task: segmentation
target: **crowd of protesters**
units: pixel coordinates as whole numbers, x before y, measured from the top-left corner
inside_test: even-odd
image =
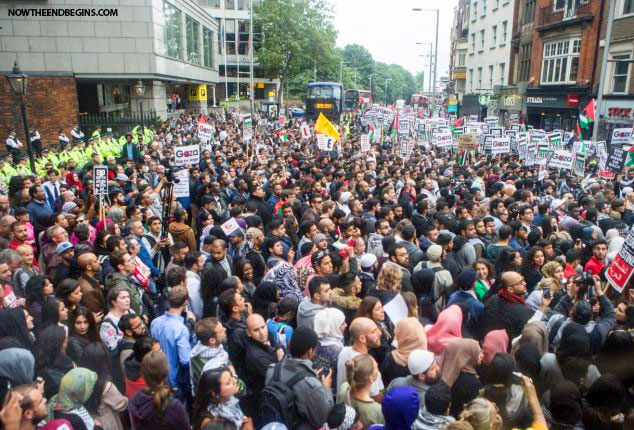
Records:
[[[231,111],[204,118],[214,129],[211,143],[201,145],[200,163],[184,166],[189,172],[189,197],[175,197],[169,206],[164,195],[175,179],[174,154],[177,146],[196,143],[197,116],[184,115],[146,131],[137,129],[119,139],[97,133],[86,141],[78,126],[60,150],[42,149],[35,174],[27,171],[20,148],[2,155],[0,209],[0,419],[5,429],[82,430],[245,430],[258,429],[513,430],[634,430],[634,290],[627,285],[620,293],[606,281],[605,272],[623,246],[634,219],[634,169],[608,182],[597,180],[595,159],[589,159],[585,179],[554,171],[539,181],[536,167],[526,167],[512,155],[492,157],[478,154],[461,167],[452,153],[421,144],[403,161],[389,136],[361,153],[359,136],[367,127],[360,111],[345,115],[342,138],[332,152],[320,151],[313,140],[302,140],[299,119],[280,126],[278,121],[254,119],[252,146],[244,146],[240,116]],[[93,166],[108,166],[108,196],[93,196]]]

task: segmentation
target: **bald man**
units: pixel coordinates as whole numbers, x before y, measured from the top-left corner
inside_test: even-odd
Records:
[[[257,404],[258,406],[260,398],[260,393],[264,386],[267,370],[270,365],[279,362],[283,357],[283,350],[270,339],[265,320],[258,314],[251,314],[246,321],[248,339],[246,345],[245,370],[245,377],[244,381],[249,390],[249,394],[245,400],[249,412],[244,411],[245,415],[249,416],[250,411],[258,429],[260,423]]]
[[[8,244],[12,239],[12,232],[11,225],[18,220],[15,217],[10,215],[5,215],[0,218],[0,249],[4,249],[8,248]]]
[[[82,294],[81,304],[84,306],[97,317],[103,318],[103,314],[106,310],[105,301],[103,290],[103,286],[96,276],[101,267],[97,256],[93,253],[85,253],[78,256],[77,260],[78,264],[83,271],[78,279]]]
[[[381,346],[381,331],[375,322],[369,318],[359,317],[352,321],[349,331],[352,345],[344,347],[339,354],[337,364],[337,393],[342,383],[345,381],[345,363],[360,354],[368,354],[369,349]],[[375,400],[380,396],[384,386],[380,373],[371,387],[370,394]]]
[[[527,294],[526,283],[522,275],[516,272],[508,271],[503,273],[500,279],[502,286],[497,294],[490,298],[486,303],[482,319],[484,323],[482,336],[493,330],[505,329],[510,340],[520,335],[525,324],[530,320],[534,313],[524,301],[524,296]],[[547,307],[551,299],[543,299],[540,308],[542,311]]]

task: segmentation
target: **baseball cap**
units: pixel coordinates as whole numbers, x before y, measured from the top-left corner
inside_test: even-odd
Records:
[[[56,252],[57,254],[61,254],[68,250],[73,248],[74,247],[72,243],[70,242],[63,242],[59,244],[58,244],[56,248]]]
[[[311,262],[313,266],[320,264],[322,259],[329,255],[330,254],[326,251],[320,251],[313,253],[311,256]]]
[[[431,366],[434,361],[434,355],[432,352],[425,350],[415,350],[410,353],[408,360],[408,368],[411,375],[418,375],[427,371]]]
[[[557,209],[564,204],[563,200],[559,199],[555,199],[553,200],[552,201],[550,207],[552,210],[556,210]]]

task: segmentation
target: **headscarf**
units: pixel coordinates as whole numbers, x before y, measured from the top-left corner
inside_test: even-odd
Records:
[[[526,305],[533,311],[537,310],[541,304],[543,295],[543,292],[540,288],[533,290],[528,296],[525,301]]]
[[[340,329],[341,325],[345,322],[345,315],[341,310],[329,307],[321,310],[316,313],[314,319],[314,329],[322,345],[335,342],[341,344],[343,340],[343,335]]]
[[[34,367],[35,361],[33,355],[29,350],[21,348],[9,348],[2,351],[0,355],[0,377],[10,380],[13,384],[15,386],[32,383],[34,376]]]
[[[263,281],[259,285],[255,290],[252,300],[253,307],[255,312],[261,313],[264,318],[266,319],[270,316],[262,314],[262,313],[266,313],[270,305],[277,302],[277,285],[271,282]]]
[[[590,338],[584,327],[580,324],[572,321],[569,321],[563,329],[560,343],[555,354],[560,358],[574,357],[589,357],[591,353]]]
[[[458,338],[462,338],[462,334],[461,329],[463,316],[461,308],[457,305],[451,305],[439,314],[436,323],[427,330],[426,329],[428,350],[433,352],[438,355],[442,353],[448,343],[452,340]]]
[[[579,388],[572,382],[565,380],[560,382],[551,390],[550,397],[550,412],[554,421],[564,424],[573,425],[577,424],[580,420],[582,415],[582,402]]]
[[[441,377],[450,387],[456,382],[461,372],[477,375],[476,368],[481,349],[477,341],[470,339],[455,339],[446,345],[442,356]]]
[[[66,174],[66,184],[71,187],[76,187],[76,190],[77,194],[81,193],[83,190],[83,184],[79,181],[74,181],[73,177],[75,173],[71,171]]]
[[[534,320],[535,321],[529,321],[523,328],[519,341],[513,345],[512,353],[516,353],[519,348],[522,344],[529,343],[534,344],[537,348],[541,357],[549,351],[548,332],[546,326],[543,322]]]
[[[521,343],[518,349],[514,356],[518,367],[518,371],[532,378],[538,378],[541,373],[541,357],[538,349],[536,345],[532,343]]]
[[[94,429],[94,422],[84,407],[84,405],[91,396],[98,377],[96,373],[88,369],[79,367],[71,370],[63,376],[60,382],[58,393],[50,399],[48,408],[49,416],[49,420],[53,418],[55,410],[67,413],[73,411],[83,420],[89,430]]]
[[[11,308],[7,309],[0,309],[0,338],[8,337],[12,337],[18,340],[23,348],[31,349],[33,342],[31,335],[26,324],[25,311],[21,308]]]
[[[483,364],[489,365],[492,361],[496,353],[501,352],[505,353],[508,351],[508,347],[509,339],[505,329],[501,329],[499,330],[494,330],[488,333],[485,337],[483,341],[482,347],[483,357]]]
[[[416,317],[411,317],[400,320],[397,325],[394,332],[397,343],[397,349],[391,352],[395,361],[395,362],[401,366],[407,366],[410,353],[418,349],[427,350],[427,338],[423,326]]]

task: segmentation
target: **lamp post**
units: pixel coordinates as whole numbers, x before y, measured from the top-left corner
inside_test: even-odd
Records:
[[[141,121],[142,131],[144,134],[144,127],[143,106],[143,99],[145,91],[145,87],[141,80],[139,80],[135,86],[135,91],[137,95],[140,99],[140,107]]]
[[[35,174],[35,167],[31,142],[28,129],[29,130],[25,103],[25,99],[27,92],[29,76],[21,72],[21,71],[16,61],[10,74],[6,76],[7,79],[14,94],[19,97],[27,148],[31,171]]]
[[[254,60],[253,49],[254,43],[253,20],[253,0],[250,0],[249,5],[250,3],[249,25],[250,27],[249,32],[250,36],[248,50],[249,48],[250,76],[250,108],[251,120],[253,124],[254,118],[254,114],[255,98],[254,91],[255,93],[254,82]]]
[[[434,65],[432,83],[432,117],[436,107],[436,84],[437,62],[437,51],[438,43],[439,21],[439,9],[433,9],[413,8],[413,11],[417,12],[422,11],[432,11],[436,12],[436,19],[435,42]]]
[[[387,107],[387,86],[388,82],[392,80],[393,79],[387,78],[385,81],[384,99],[385,104]]]
[[[371,95],[372,98],[372,77],[374,76],[378,76],[378,74],[370,74],[369,77],[369,88]]]
[[[345,61],[341,61],[340,64],[340,78],[339,82],[342,83],[343,67],[344,64],[349,64],[349,62]]]

